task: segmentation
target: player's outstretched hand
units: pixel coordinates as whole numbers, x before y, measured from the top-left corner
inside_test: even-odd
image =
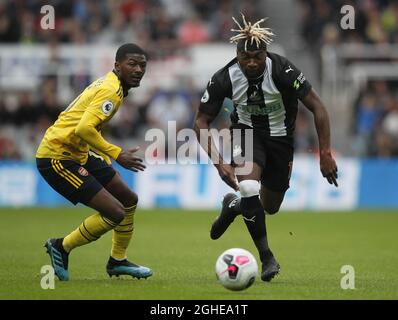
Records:
[[[320,156],[320,169],[322,173],[323,177],[325,177],[329,183],[330,184],[334,184],[337,188],[338,186],[337,180],[338,176],[337,171],[338,173],[338,171],[336,163],[331,154],[325,154]]]
[[[234,168],[231,165],[227,164],[217,164],[216,167],[221,178],[224,182],[236,191],[239,191],[239,188],[236,181],[235,172]]]
[[[142,159],[134,155],[139,149],[139,147],[135,147],[135,148],[128,150],[122,150],[116,160],[121,166],[129,170],[136,172],[140,171],[144,171],[146,167],[143,163]]]

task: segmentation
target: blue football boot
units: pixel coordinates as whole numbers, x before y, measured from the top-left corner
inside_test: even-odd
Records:
[[[152,269],[146,267],[140,266],[130,262],[126,259],[120,261],[110,257],[107,264],[106,269],[107,272],[110,277],[115,276],[125,275],[129,275],[135,278],[139,279],[143,278],[145,279],[153,275]]]
[[[46,241],[44,246],[47,250],[47,252],[51,259],[52,266],[54,269],[55,275],[62,281],[69,281],[68,262],[68,253],[63,249],[62,244],[63,238],[51,238]]]

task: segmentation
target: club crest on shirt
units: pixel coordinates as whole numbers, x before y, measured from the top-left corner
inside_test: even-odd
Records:
[[[201,102],[204,103],[208,102],[209,98],[209,94],[207,88],[203,95],[201,99]]]
[[[102,110],[105,115],[106,115],[110,114],[113,109],[113,103],[110,101],[105,101],[102,105]]]
[[[258,91],[253,91],[255,92],[252,92],[249,98],[249,99],[253,101],[257,101],[261,100],[261,97]]]
[[[88,176],[88,172],[84,167],[80,167],[78,170],[78,173],[82,176]]]

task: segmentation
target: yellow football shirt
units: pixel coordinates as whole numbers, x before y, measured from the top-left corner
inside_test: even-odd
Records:
[[[118,110],[123,100],[123,90],[120,81],[114,72],[110,72],[103,77],[98,79],[88,86],[79,96],[75,98],[63,112],[61,112],[56,121],[46,132],[37,151],[36,158],[50,158],[60,160],[73,160],[83,165],[87,162],[89,149],[93,150],[103,156],[108,163],[111,163],[109,158],[116,159],[121,151],[121,148],[109,143],[102,137],[100,132],[102,127],[111,119]]]

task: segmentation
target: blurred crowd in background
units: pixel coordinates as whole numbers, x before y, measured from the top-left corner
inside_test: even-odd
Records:
[[[367,86],[360,94],[355,105],[354,116],[352,122],[352,133],[354,137],[353,143],[354,149],[358,155],[362,156],[379,157],[385,158],[398,157],[398,81],[370,81]]]
[[[263,17],[262,12],[257,9],[261,0],[223,0],[219,1],[201,0],[84,0],[62,1],[18,0],[8,1],[0,0],[0,44],[20,44],[39,43],[51,45],[99,43],[117,45],[128,42],[136,42],[147,50],[151,60],[164,60],[174,56],[184,54],[184,49],[194,44],[228,42],[231,35],[230,29],[234,27],[231,17],[243,11],[249,21],[255,21]],[[395,43],[398,39],[398,5],[397,1],[377,0],[349,1],[297,0],[301,10],[301,36],[310,50],[319,51],[324,44],[335,44],[344,42]],[[39,142],[46,129],[51,125],[66,105],[59,102],[57,95],[57,78],[49,76],[42,78],[40,87],[33,91],[14,92],[11,96],[0,89],[0,159],[19,159],[32,160]],[[184,88],[171,90],[157,89],[139,103],[126,99],[118,115],[111,121],[105,134],[112,140],[127,140],[139,143],[148,128],[165,128],[169,119],[177,122],[177,129],[190,127],[206,83],[202,87],[188,86]],[[369,84],[361,93],[352,109],[352,132],[354,148],[359,156],[398,157],[398,111],[397,82],[378,81]],[[316,152],[317,141],[314,133],[312,116],[301,108],[296,125],[296,151],[307,153]],[[340,21],[342,4],[351,4],[357,8],[355,32],[342,33],[336,21]],[[40,28],[40,7],[49,3],[53,4],[56,13],[55,30],[44,30]],[[92,80],[86,77],[76,77],[70,80],[75,84],[75,96]],[[228,127],[228,115],[225,111],[217,122],[220,127]]]
[[[170,55],[177,54],[180,49],[194,44],[218,41],[226,41],[231,37],[230,30],[233,26],[232,16],[238,12],[243,12],[251,20],[260,18],[257,11],[259,0],[223,0],[219,1],[197,0],[80,0],[63,1],[21,0],[6,1],[1,0],[0,5],[0,42],[19,43],[62,43],[81,44],[92,43],[117,44],[129,42],[140,43],[149,53],[152,59],[164,58]],[[42,6],[48,4],[53,5],[56,13],[55,30],[45,30],[40,27],[41,16],[37,14]]]
[[[302,34],[308,45],[314,49],[326,44],[335,44],[343,42],[354,43],[369,43],[373,44],[398,43],[398,2],[394,0],[337,0],[333,1],[323,0],[298,0],[301,8],[301,16]],[[348,32],[340,27],[340,22],[342,15],[341,8],[347,5],[352,6],[355,10],[355,29]]]
[[[398,1],[394,0],[339,0],[335,1],[319,0],[300,0],[302,33],[308,47],[318,53],[323,45],[336,45],[342,43],[372,44],[383,49],[384,44],[398,44]],[[351,132],[346,132],[353,137],[353,151],[355,156],[389,158],[398,156],[398,82],[391,80],[368,81],[366,88],[362,89],[352,108]],[[336,21],[340,21],[342,15],[340,11],[343,5],[352,5],[355,9],[355,29],[347,31],[342,29]]]

